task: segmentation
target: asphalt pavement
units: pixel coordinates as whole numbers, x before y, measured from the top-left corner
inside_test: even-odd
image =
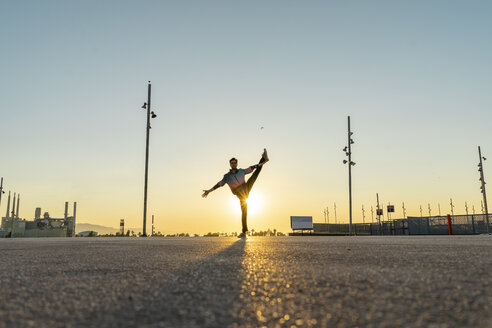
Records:
[[[252,237],[246,240],[220,237],[170,238],[75,238],[0,239],[0,327],[290,327],[492,327],[492,236],[386,236],[382,237]]]

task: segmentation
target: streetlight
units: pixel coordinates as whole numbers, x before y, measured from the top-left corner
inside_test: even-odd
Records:
[[[483,195],[483,203],[485,206],[485,213],[487,229],[487,233],[490,233],[489,226],[488,209],[486,195],[485,184],[486,184],[484,176],[483,168],[483,164],[482,160],[486,160],[486,158],[481,156],[481,150],[479,145],[478,148],[479,156],[479,160],[480,160],[478,165],[480,174],[481,187],[480,188]]]
[[[349,213],[350,217],[349,226],[349,235],[352,235],[352,188],[351,173],[352,165],[353,167],[356,163],[351,160],[351,146],[354,142],[352,138],[353,132],[351,132],[350,125],[350,116],[348,116],[348,140],[347,142],[348,144],[343,150],[348,158],[348,160],[343,160],[343,164],[348,164],[349,174]]]
[[[2,194],[6,193],[5,192],[3,189],[3,177],[1,177],[0,188],[0,206],[1,204]]]
[[[143,228],[142,237],[146,237],[146,226],[147,204],[147,200],[148,178],[148,171],[149,149],[149,133],[151,128],[150,123],[150,118],[156,118],[157,116],[151,109],[151,83],[152,82],[148,81],[148,98],[147,102],[143,104],[142,109],[147,109],[147,113],[146,136],[146,144],[145,167],[145,171],[144,194],[144,200],[143,223]]]

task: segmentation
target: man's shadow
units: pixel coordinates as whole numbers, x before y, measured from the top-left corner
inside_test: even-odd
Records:
[[[97,313],[92,320],[88,318],[87,325],[93,320],[99,321],[100,317],[124,319],[125,325],[130,326],[188,327],[223,327],[232,325],[237,314],[234,313],[234,305],[238,303],[244,278],[243,259],[245,252],[245,240],[239,240],[223,250],[209,257],[204,258],[185,266],[160,283],[149,286],[130,302],[126,302],[110,313]]]

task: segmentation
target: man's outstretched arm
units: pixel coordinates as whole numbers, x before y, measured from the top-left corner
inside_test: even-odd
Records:
[[[208,190],[203,190],[203,192],[202,197],[205,198],[207,197],[209,193],[213,191],[222,186],[221,182],[218,182],[218,183]]]

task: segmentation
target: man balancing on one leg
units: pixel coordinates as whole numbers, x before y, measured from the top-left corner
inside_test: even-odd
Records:
[[[207,197],[209,193],[222,186],[227,183],[229,186],[233,194],[239,198],[242,212],[242,232],[238,237],[244,238],[248,230],[247,225],[247,199],[252,188],[264,164],[269,161],[266,149],[265,149],[258,164],[251,166],[246,169],[237,169],[238,160],[234,158],[230,159],[230,164],[231,170],[224,175],[223,179],[210,189],[208,190],[204,190],[202,197]],[[245,175],[251,173],[253,172],[252,176],[248,180],[246,183],[245,179]]]

